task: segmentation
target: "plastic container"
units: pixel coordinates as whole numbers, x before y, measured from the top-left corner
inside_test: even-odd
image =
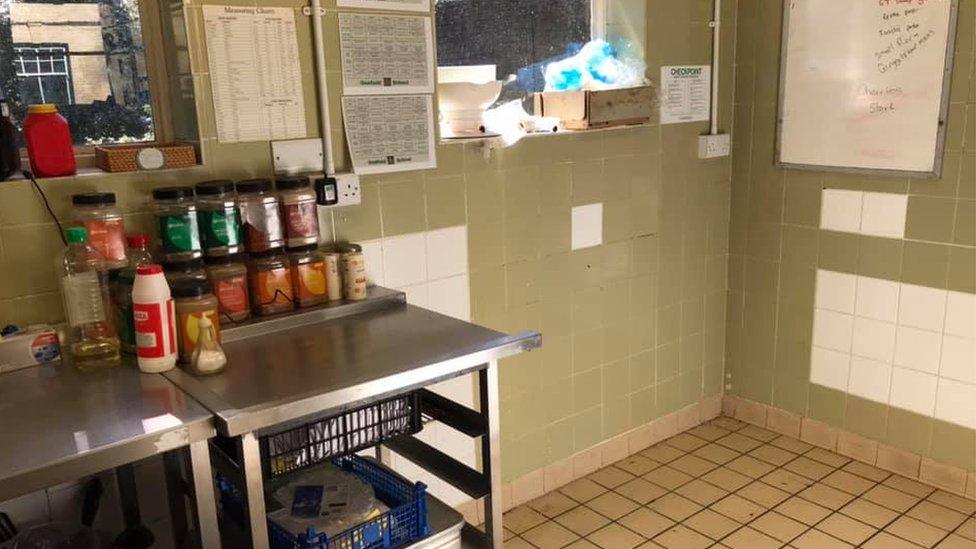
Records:
[[[132,293],[137,349],[137,359],[140,370],[147,373],[157,373],[169,370],[175,366],[177,358],[177,350],[174,301],[160,265],[146,264],[137,267]]]
[[[278,248],[252,255],[247,265],[252,310],[254,314],[261,316],[283,313],[294,309],[294,295],[290,270],[290,265],[287,256]]]
[[[303,248],[289,251],[289,256],[291,275],[294,293],[295,306],[299,308],[311,307],[328,301],[327,280],[327,270],[325,256],[316,250],[315,245],[310,245]]]
[[[20,149],[18,141],[18,131],[10,117],[10,113],[9,106],[5,98],[0,97],[0,181],[8,179],[13,174],[20,172],[21,168]]]
[[[183,261],[201,257],[202,251],[194,191],[192,187],[167,187],[153,190],[153,211],[156,217],[159,234],[158,244],[163,261]]]
[[[218,308],[222,321],[240,322],[249,318],[251,313],[246,266],[237,255],[206,258],[206,271],[208,279],[218,300]]]
[[[365,255],[361,252],[350,252],[342,254],[341,265],[342,278],[344,286],[344,295],[347,300],[352,301],[357,301],[366,299],[367,295],[367,279],[365,267]]]
[[[317,244],[319,240],[319,226],[315,191],[307,177],[283,177],[275,181],[281,203],[282,213],[286,243],[287,248],[295,248]]]
[[[213,294],[209,283],[205,281],[189,281],[172,286],[172,295],[175,301],[175,307],[179,357],[181,363],[190,364],[194,353],[199,336],[199,319],[206,315],[213,324],[219,342],[219,330],[218,303],[217,299]]]
[[[164,261],[162,264],[166,280],[171,287],[184,282],[197,281],[207,281],[207,275],[205,269],[205,262],[201,259],[194,259],[186,261]]]
[[[84,226],[87,232],[89,244],[97,250],[102,255],[108,269],[118,269],[128,266],[128,261],[126,256],[124,220],[121,210],[117,207],[115,194],[110,192],[93,192],[72,195],[74,225]]]
[[[38,104],[28,106],[28,113],[23,126],[25,140],[32,171],[37,178],[75,175],[76,171],[76,164],[73,141],[67,120],[59,114],[54,104]]]
[[[87,230],[83,227],[71,227],[66,230],[67,247],[60,257],[58,264],[61,290],[69,331],[68,338],[70,342],[68,349],[76,369],[87,371],[120,365],[120,345],[112,319],[109,278],[104,260],[95,248],[87,243]]]
[[[112,300],[115,313],[115,322],[123,353],[136,354],[136,337],[134,323],[132,295],[137,267],[154,263],[149,248],[150,238],[145,233],[126,237],[128,247],[127,252],[129,263],[127,267],[117,272],[112,284]]]
[[[233,182],[228,180],[215,180],[201,183],[195,186],[197,199],[199,230],[204,254],[209,257],[224,256],[238,253],[243,251],[241,224],[237,207],[235,189]]]
[[[238,194],[238,204],[244,235],[245,249],[251,253],[261,253],[273,249],[283,247],[285,243],[278,196],[272,192],[271,182],[266,179],[253,179],[239,182],[235,186]]]

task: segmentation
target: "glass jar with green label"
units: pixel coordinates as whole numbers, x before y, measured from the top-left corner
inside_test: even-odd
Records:
[[[215,180],[201,183],[196,186],[199,230],[204,254],[209,257],[221,257],[236,254],[243,251],[241,235],[241,223],[236,201],[235,187],[233,182],[228,180]]]
[[[156,217],[159,236],[158,242],[162,261],[184,261],[201,257],[202,251],[198,220],[198,214],[193,187],[167,187],[153,190],[153,210]]]

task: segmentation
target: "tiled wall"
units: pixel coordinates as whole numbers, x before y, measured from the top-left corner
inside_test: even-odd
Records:
[[[942,178],[926,179],[779,170],[773,166],[782,1],[739,0],[737,31],[732,203],[730,248],[727,365],[730,393],[788,410],[885,443],[969,470],[976,469],[972,372],[972,323],[944,315],[951,308],[971,319],[976,280],[976,59],[976,1],[961,0]]]

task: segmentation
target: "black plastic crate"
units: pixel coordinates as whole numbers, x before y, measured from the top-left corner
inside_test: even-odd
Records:
[[[261,437],[259,441],[261,453],[264,479],[268,480],[324,461],[331,458],[350,454],[402,435],[418,433],[422,428],[421,406],[419,391],[410,394],[393,397],[328,418],[312,422],[278,433]]]

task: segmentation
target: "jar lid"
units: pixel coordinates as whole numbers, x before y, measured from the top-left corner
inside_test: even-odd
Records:
[[[72,195],[72,201],[73,205],[114,205],[116,202],[116,197],[114,193],[110,192],[92,192],[88,193],[81,193]]]
[[[212,196],[225,194],[234,192],[234,182],[230,180],[212,180],[203,182],[196,184],[196,191],[197,195],[206,196]]]
[[[28,114],[49,114],[58,112],[57,106],[54,104],[33,104],[28,106]]]
[[[190,281],[180,282],[173,285],[171,292],[174,298],[196,298],[205,296],[212,293],[209,282],[203,280],[195,281]]]
[[[281,255],[282,251],[282,247],[275,247],[264,251],[258,252],[252,252],[250,257],[258,257],[262,258],[271,257],[277,255]]]
[[[236,189],[239,193],[251,193],[267,191],[271,190],[271,181],[267,179],[250,179],[237,182]]]
[[[194,197],[194,191],[192,187],[184,186],[178,186],[176,187],[166,187],[154,189],[152,195],[154,199],[163,200],[168,200]]]
[[[311,244],[302,246],[294,247],[290,247],[286,250],[290,253],[307,253],[317,251],[318,247],[317,244]]]
[[[276,186],[278,190],[292,190],[305,188],[310,186],[310,182],[308,178],[303,176],[290,176],[288,177],[281,177],[276,180]]]
[[[157,264],[142,264],[137,266],[136,274],[144,276],[151,275],[161,274],[163,271],[162,266]]]
[[[336,251],[343,254],[347,253],[358,252],[362,252],[362,246],[356,243],[340,242],[342,243],[337,243],[335,247]]]
[[[167,272],[178,271],[200,270],[203,269],[204,264],[203,260],[199,258],[195,258],[195,259],[169,261],[162,262],[163,269]]]
[[[150,243],[150,235],[143,233],[138,234],[134,234],[126,236],[126,243],[129,248],[148,248]]]
[[[214,256],[210,256],[206,257],[204,261],[208,266],[217,265],[226,265],[232,263],[236,263],[241,262],[241,254],[227,254],[229,255]]]

